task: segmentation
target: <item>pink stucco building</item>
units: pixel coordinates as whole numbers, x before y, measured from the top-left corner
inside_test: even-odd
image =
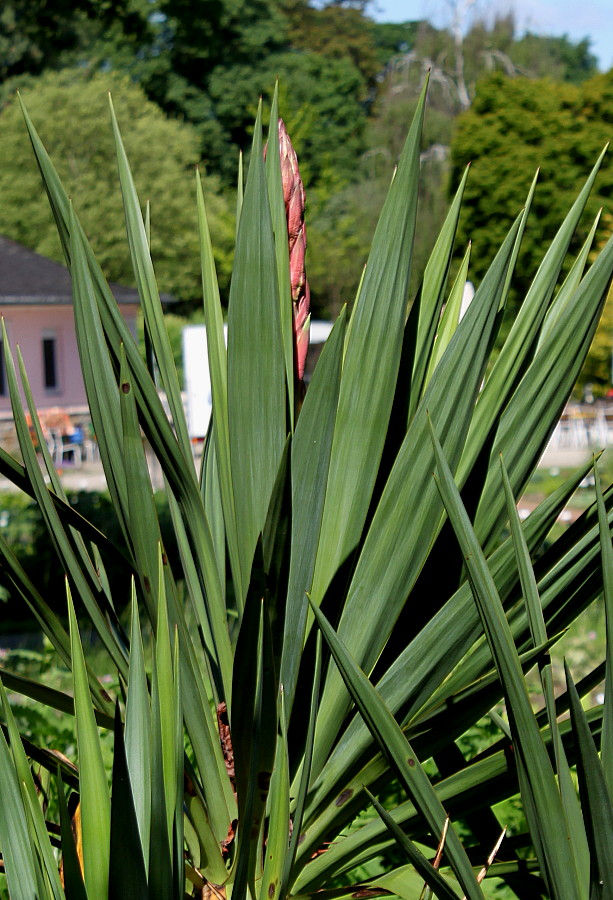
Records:
[[[4,318],[11,349],[20,346],[37,408],[61,407],[70,413],[83,411],[86,406],[86,397],[81,372],[75,332],[70,274],[64,266],[43,257],[0,235],[0,312]],[[136,290],[110,285],[112,291],[131,330],[135,333],[139,300]],[[0,418],[9,417],[11,410],[4,364],[4,354],[0,341]]]

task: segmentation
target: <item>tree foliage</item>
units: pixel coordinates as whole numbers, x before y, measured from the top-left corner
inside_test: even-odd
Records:
[[[0,11],[0,78],[4,79],[25,73],[38,74],[48,68],[64,65],[94,40],[111,30],[120,29],[126,42],[142,40],[146,29],[146,3],[141,0],[74,0],[5,0]]]
[[[151,211],[152,248],[161,288],[177,297],[192,298],[200,293],[198,246],[194,227],[193,200],[195,188],[194,169],[200,158],[197,135],[191,126],[167,119],[155,105],[147,101],[141,89],[121,76],[100,74],[88,79],[71,71],[46,74],[23,92],[30,112],[38,121],[47,146],[57,159],[59,171],[76,198],[82,222],[111,280],[122,283],[133,283],[133,276],[126,248],[122,201],[116,183],[115,147],[110,129],[100,129],[100,121],[107,117],[108,94],[111,90],[119,117],[125,124],[125,143],[143,199],[156,196]],[[36,166],[32,161],[27,134],[18,102],[9,103],[0,114],[0,197],[0,232],[47,256],[63,260],[55,226]],[[234,227],[226,201],[217,194],[217,182],[212,178],[206,180],[209,209],[214,219],[219,242],[217,262],[225,284],[228,272],[230,249]],[[72,128],[65,128],[66,116],[72,121]]]
[[[510,79],[497,73],[480,83],[472,109],[458,120],[452,147],[453,177],[457,177],[470,161],[472,174],[467,187],[465,214],[461,228],[462,235],[473,240],[475,274],[481,277],[499,239],[520,209],[535,171],[540,168],[539,182],[533,207],[541,222],[539,232],[523,242],[521,257],[526,271],[532,271],[540,261],[547,241],[552,237],[572,199],[572,186],[595,160],[610,136],[610,121],[613,116],[613,75],[599,76],[580,87],[546,80]],[[606,160],[597,183],[597,191],[590,204],[577,240],[585,237],[598,208],[613,192],[613,168]],[[477,181],[481,186],[478,198],[475,188]],[[525,288],[525,280],[516,286]]]
[[[457,46],[451,28],[436,28],[428,22],[421,22],[411,52],[412,61],[422,68],[431,68],[435,90],[453,113],[458,113],[469,105],[461,100],[462,87],[457,70],[458,52],[461,57],[461,76],[470,101],[474,96],[478,80],[489,73],[501,72],[509,76],[523,76],[531,78],[549,77],[555,80],[578,83],[596,74],[596,58],[590,53],[588,38],[574,44],[567,36],[551,37],[530,34],[518,36],[513,13],[502,16],[497,16],[490,22],[478,19],[462,35]]]
[[[366,82],[372,81],[380,69],[380,58],[372,27],[363,10],[358,8],[346,8],[337,4],[331,4],[317,9],[306,0],[289,0],[288,7],[289,30],[288,35],[291,46],[297,50],[308,50],[330,58],[347,58],[352,62]]]
[[[608,141],[613,120],[613,73],[598,76],[578,86],[549,80],[510,79],[498,73],[480,83],[471,110],[459,118],[452,147],[452,179],[458,178],[467,163],[471,162],[471,175],[466,189],[464,214],[459,231],[461,243],[473,240],[472,270],[478,281],[482,277],[501,237],[517,214],[528,191],[532,176],[539,169],[539,179],[532,212],[539,217],[541,227],[524,238],[520,255],[522,277],[515,277],[516,301],[524,297],[530,273],[535,271],[572,201],[572,187],[594,162]],[[613,335],[613,318],[607,309],[581,379],[604,385],[610,383],[610,348]],[[575,253],[585,238],[599,208],[608,206],[613,192],[613,163],[606,156],[595,189],[574,240]],[[610,217],[604,215],[599,234],[610,232]]]
[[[69,69],[73,74],[62,76],[66,85],[101,72],[127,76],[167,117],[191,124],[190,149],[178,162],[184,168],[203,157],[208,173],[216,175],[232,206],[237,156],[249,144],[257,94],[269,100],[276,80],[280,80],[281,109],[296,146],[311,208],[310,253],[314,298],[322,311],[354,296],[355,274],[348,280],[345,273],[358,271],[372,232],[374,215],[363,212],[382,202],[427,70],[431,69],[428,114],[422,138],[422,151],[443,154],[450,143],[460,100],[454,27],[435,28],[427,22],[377,23],[368,18],[370,2],[298,0],[142,0],[79,0],[71,4],[63,0],[9,0],[0,11],[0,101],[7,98],[16,81],[34,91],[32,77],[53,70]],[[470,97],[477,80],[492,69],[532,77],[547,73],[558,81],[577,82],[595,71],[587,40],[574,44],[566,38],[518,37],[512,15],[472,23],[462,38],[463,78]],[[440,176],[429,172],[426,178],[433,227],[439,224],[447,188],[447,167],[443,164]],[[183,257],[182,284],[173,277],[167,284],[181,297],[199,295],[192,262]],[[20,214],[9,189],[10,212],[4,214],[5,227],[25,241],[27,230],[19,225]],[[490,210],[492,233],[499,237],[503,228],[495,203]],[[28,242],[44,250],[53,239],[37,234]],[[111,271],[126,278],[125,261],[111,262]],[[416,258],[425,258],[430,238],[425,232],[417,238],[424,243]],[[165,252],[171,253],[172,241],[159,250],[162,282]],[[226,248],[219,248],[222,278],[227,269]],[[117,241],[104,237],[110,258]],[[364,197],[359,214],[354,197]],[[161,242],[164,227],[158,218]],[[78,158],[76,146],[69,149]]]

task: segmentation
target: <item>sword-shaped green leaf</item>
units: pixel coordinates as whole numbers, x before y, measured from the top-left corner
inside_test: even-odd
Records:
[[[436,481],[464,556],[473,594],[504,689],[517,760],[523,785],[522,795],[533,840],[542,853],[541,862],[543,873],[556,897],[577,899],[582,896],[575,872],[569,871],[568,864],[569,833],[566,819],[549,757],[533,713],[523,675],[509,626],[494,582],[465,510],[436,434],[432,428],[432,437],[436,455],[437,471]]]
[[[605,613],[606,643],[605,696],[601,745],[602,770],[609,793],[613,795],[613,627],[613,547],[611,541],[611,533],[601,486],[600,476],[595,460],[594,471],[602,564],[603,593]]]
[[[242,487],[234,493],[243,589],[247,584],[257,540],[263,528],[286,437],[286,405],[285,368],[280,323],[275,247],[262,150],[261,107],[256,124],[241,217],[230,292],[228,316],[228,400],[232,481]],[[244,596],[237,597],[241,607]]]
[[[459,323],[463,297],[468,275],[471,247],[469,243],[451,290],[446,304],[442,314],[436,338],[430,358],[428,371],[426,377],[426,385],[430,381],[433,372],[443,355]]]
[[[108,894],[110,851],[110,802],[108,785],[103,762],[99,735],[92,705],[80,636],[69,587],[67,588],[74,686],[77,740],[79,760],[84,879],[89,900],[107,900]]]
[[[75,839],[66,801],[64,786],[58,772],[56,777],[62,846],[62,867],[64,882],[64,889],[67,900],[87,900],[83,877],[75,843]]]
[[[577,378],[598,324],[613,270],[613,240],[611,238],[581,283],[570,303],[566,304],[556,321],[549,340],[535,356],[502,415],[497,428],[492,457],[503,454],[514,496],[518,496],[541,456]],[[499,467],[497,463],[490,466],[475,522],[475,532],[487,551],[497,539],[506,515]]]
[[[288,859],[290,840],[290,812],[289,767],[287,748],[287,733],[282,686],[280,686],[279,707],[279,729],[277,737],[274,766],[270,785],[269,802],[269,824],[260,894],[260,900],[278,900],[282,897],[283,875]]]
[[[574,735],[578,750],[577,775],[587,837],[591,853],[590,880],[590,897],[603,899],[611,895],[613,888],[613,806],[598,754],[582,705],[567,664],[565,662],[565,672],[570,701],[570,713]]]
[[[433,453],[428,444],[428,410],[432,412],[453,465],[459,461],[488,354],[502,290],[520,219],[511,230],[457,330],[422,399],[405,437],[374,515],[356,566],[342,610],[338,633],[359,665],[369,672],[378,658],[417,578],[443,522],[443,507],[432,479]],[[336,672],[332,672],[325,683],[316,738],[314,770],[317,774],[330,750],[341,720],[348,708],[348,697]]]
[[[242,897],[247,888],[256,896],[255,881],[261,874],[261,853],[260,836],[274,762],[277,730],[276,688],[272,642],[261,576],[264,568],[255,558],[254,577],[250,586],[236,649],[232,705],[230,722],[235,765],[239,824],[237,856],[235,862],[233,891]],[[259,543],[256,557],[261,554]]]
[[[539,664],[539,668],[549,725],[552,736],[559,787],[571,837],[569,849],[569,865],[574,865],[578,883],[586,885],[589,878],[589,854],[582,815],[570,769],[566,758],[557,723],[553,677],[549,655],[545,664]],[[507,474],[501,457],[501,468],[510,526],[517,559],[522,591],[525,601],[533,641],[535,645],[547,642],[547,632],[535,574],[531,562],[528,548],[522,531],[518,513]]]
[[[410,388],[410,401],[408,421],[412,420],[426,383],[426,374],[433,348],[444,299],[464,190],[469,171],[467,167],[458,188],[424,271],[421,293],[415,348],[415,357]]]
[[[118,897],[123,894],[139,900],[148,900],[147,873],[128,768],[121,716],[117,705],[116,710],[114,734],[115,738],[113,760],[111,809],[110,846],[109,896]]]
[[[377,226],[359,295],[353,311],[346,345],[321,530],[312,590],[313,597],[319,605],[336,571],[354,549],[360,538],[376,479],[392,406],[401,354],[417,207],[420,144],[426,93],[426,85],[422,92],[411,128]]]
[[[410,721],[431,704],[442,703],[448,692],[451,697],[461,684],[453,684],[454,669],[460,662],[463,670],[473,659],[475,642],[481,633],[480,621],[468,583],[464,583],[403,651],[377,684],[377,690],[392,713],[401,715],[404,721]],[[310,816],[319,808],[324,809],[345,787],[345,772],[353,770],[357,761],[364,757],[372,743],[372,739],[360,716],[354,716],[349,726],[340,738],[312,792],[308,810]],[[589,469],[587,464],[533,511],[522,525],[528,544],[532,551],[540,545],[572,494]],[[508,538],[490,559],[491,570],[501,596],[507,596],[518,580],[512,540]],[[475,672],[470,670],[460,683],[472,682],[480,670],[479,666]]]
[[[162,308],[150,253],[149,242],[134,182],[120,132],[112,101],[109,94],[110,113],[115,141],[120,182],[122,193],[128,241],[133,269],[147,329],[156,358],[160,375],[167,397],[178,442],[187,461],[192,459],[191,449],[176,368],[167,330],[164,323]]]
[[[551,244],[534,279],[478,401],[467,445],[468,458],[463,459],[461,481],[464,472],[470,470],[496,417],[504,408],[508,399],[531,360],[540,328],[545,317],[571,241],[586,204],[604,155],[603,150],[584,186]],[[528,199],[530,203],[535,187],[534,182]]]
[[[151,787],[151,714],[150,700],[145,669],[143,648],[135,587],[133,582],[132,589],[129,673],[125,718],[125,751],[135,812],[140,835],[144,865],[148,869],[150,833]]]
[[[141,423],[180,506],[189,536],[190,546],[206,598],[208,611],[215,634],[219,676],[223,684],[223,693],[228,699],[231,692],[231,659],[224,600],[209,527],[204,514],[198,486],[173,433],[150,375],[82,230],[77,222],[79,239],[74,241],[82,248],[89,270],[91,286],[97,303],[101,329],[97,325],[97,320],[83,307],[88,316],[84,334],[92,346],[83,355],[85,370],[91,356],[96,353],[96,360],[106,365],[103,349],[106,344],[109,359],[118,375],[120,346],[124,347],[127,362],[132,373]],[[71,212],[68,198],[54,167],[22,103],[25,121],[57,225],[67,264],[72,270],[71,239]],[[116,408],[109,418],[109,429],[116,431],[120,420]],[[121,464],[120,454],[108,454],[107,481],[112,463]],[[75,321],[78,327],[80,304],[75,303]],[[96,383],[93,375],[85,377],[86,383]],[[109,388],[103,392],[107,399],[112,396]],[[118,513],[122,507],[113,497]]]
[[[122,651],[103,614],[93,593],[91,585],[79,564],[70,539],[60,520],[55,506],[51,499],[40,469],[21,403],[13,358],[3,321],[2,328],[6,375],[20,449],[40,508],[51,539],[67,574],[72,578],[110,656],[117,668],[124,674],[128,669]],[[109,713],[110,705],[103,700],[102,708]],[[102,691],[94,695],[99,699],[103,698]]]
[[[0,683],[0,694],[9,737],[11,755],[21,791],[26,821],[31,829],[31,842],[35,860],[38,855],[38,878],[41,885],[45,885],[45,894],[57,900],[64,897],[58,875],[57,866],[40,802],[17,726],[10,708],[2,679]]]
[[[368,795],[378,814],[402,851],[429,886],[433,894],[440,900],[458,900],[458,895],[440,873],[408,838],[373,794],[367,790]]]
[[[308,608],[306,593],[311,587],[326,491],[329,461],[336,416],[346,323],[346,309],[343,308],[322,351],[305,398],[296,427],[291,452],[292,496],[292,528],[289,579],[287,597],[281,678],[286,694],[288,712],[292,707],[294,693],[302,651]]]
[[[199,229],[204,312],[213,410],[213,437],[215,445],[215,457],[231,566],[239,596],[243,596],[245,590],[238,539],[230,457],[230,444],[228,414],[228,387],[227,354],[220,297],[200,175],[197,175],[197,202]]]
[[[15,766],[3,732],[0,736],[0,795],[3,813],[0,817],[0,849],[4,863],[10,895],[17,900],[29,900],[37,896],[43,885],[42,874],[31,840],[28,825],[28,817],[20,789],[19,780]]]
[[[396,721],[382,702],[376,690],[350,656],[347,650],[318,608],[311,602],[314,615],[354,701],[382,751],[433,834],[441,835],[447,816],[421,764]],[[467,896],[479,900],[482,896],[466,853],[456,833],[452,830],[448,832],[447,857]]]

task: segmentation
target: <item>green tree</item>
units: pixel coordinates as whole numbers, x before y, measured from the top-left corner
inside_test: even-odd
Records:
[[[161,289],[179,298],[191,299],[200,295],[200,267],[198,245],[194,229],[193,199],[195,188],[194,169],[199,160],[199,142],[193,127],[170,120],[153,104],[147,101],[142,89],[120,76],[99,74],[89,79],[72,70],[44,75],[23,91],[29,110],[72,193],[77,197],[79,215],[110,280],[133,284],[131,265],[126,252],[122,200],[115,181],[115,149],[110,129],[100,129],[100,122],[108,117],[108,90],[112,92],[119,120],[124,123],[126,148],[143,198],[156,197],[151,210],[152,249]],[[0,232],[49,257],[63,259],[55,227],[36,166],[31,162],[27,136],[18,102],[7,103],[0,117]],[[224,285],[227,281],[234,225],[225,200],[218,195],[216,179],[206,178],[206,190],[219,241],[217,261]],[[153,154],[156,147],[164,151]]]
[[[117,28],[121,30],[124,42],[143,41],[147,27],[147,0],[106,0],[99,2],[91,0],[4,0],[0,13],[0,80],[25,73],[38,74],[45,69],[64,65],[67,59],[79,53],[95,39]]]
[[[338,58],[348,58],[355,66],[366,81],[372,82],[381,67],[381,63],[375,38],[375,31],[364,13],[363,9],[335,4],[329,4],[321,8],[316,8],[307,0],[289,0],[287,7],[289,26],[288,36],[292,48],[312,51],[325,57]]]
[[[433,85],[450,111],[458,113],[467,108],[474,97],[478,80],[489,73],[501,72],[510,76],[549,77],[553,80],[579,83],[596,74],[596,58],[590,53],[588,38],[574,44],[567,36],[553,37],[528,34],[518,39],[513,13],[495,17],[492,23],[476,19],[466,31],[452,33],[453,28],[436,28],[427,22],[422,22],[418,29],[412,50],[413,63],[431,68]]]
[[[528,32],[520,39],[516,41],[513,47],[513,60],[527,72],[533,76],[543,77],[547,76],[555,79],[578,84],[597,74],[597,59],[590,51],[590,40],[586,38],[576,43],[572,42],[567,35],[559,36],[538,35]]]
[[[371,22],[371,30],[381,66],[386,65],[392,58],[398,54],[406,53],[412,49],[420,23],[416,21],[409,21],[401,23],[387,23]]]
[[[541,260],[547,241],[551,239],[572,201],[572,186],[595,160],[610,136],[610,123],[613,118],[613,75],[599,76],[580,87],[546,80],[512,79],[496,74],[480,82],[472,109],[459,118],[452,146],[452,182],[456,180],[467,164],[471,162],[471,173],[466,191],[464,216],[460,228],[461,241],[473,240],[472,268],[477,280],[481,278],[500,238],[523,205],[532,178],[538,168],[541,172],[532,210],[542,224],[539,231],[524,239],[520,255],[522,272],[532,273]],[[585,237],[598,208],[613,192],[613,168],[605,161],[597,185],[597,192],[590,202],[575,244]],[[527,280],[525,276],[514,281],[520,294],[525,291]],[[479,197],[475,187],[478,182],[480,186]]]
[[[602,396],[608,391],[613,383],[613,296],[610,292],[608,297],[592,344],[587,358],[579,379],[578,393],[582,386],[588,383],[592,384],[592,390],[595,396]]]

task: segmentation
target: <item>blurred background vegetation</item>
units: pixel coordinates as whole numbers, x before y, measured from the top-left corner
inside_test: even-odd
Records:
[[[233,248],[236,173],[239,151],[247,149],[258,93],[269,99],[276,79],[280,80],[282,113],[296,147],[307,191],[309,234],[308,270],[315,316],[329,318],[354,297],[378,215],[424,78],[432,73],[422,157],[421,228],[417,236],[412,291],[416,289],[450,197],[467,163],[472,163],[459,235],[458,258],[472,239],[471,278],[477,284],[524,199],[533,173],[541,167],[534,209],[545,226],[537,235],[528,229],[513,290],[515,309],[574,193],[610,136],[613,117],[613,73],[600,74],[588,41],[518,32],[512,14],[487,16],[487,7],[475,4],[471,20],[459,18],[463,4],[450,0],[447,28],[416,20],[398,24],[374,22],[370,0],[74,0],[5,0],[0,13],[0,232],[43,254],[61,259],[58,238],[28,146],[15,94],[19,89],[68,187],[109,279],[133,284],[123,233],[122,204],[117,184],[105,181],[114,153],[110,131],[104,128],[107,90],[111,90],[142,198],[156,197],[151,213],[153,248],[160,288],[175,298],[173,329],[179,355],[181,323],[197,314],[201,304],[198,251],[195,245],[194,166],[199,165],[204,174],[221,285],[227,296]],[[610,388],[613,310],[608,310],[582,378],[603,394]],[[606,161],[575,244],[578,249],[597,211],[613,192],[613,168]],[[612,227],[610,212],[601,218],[601,243]]]

